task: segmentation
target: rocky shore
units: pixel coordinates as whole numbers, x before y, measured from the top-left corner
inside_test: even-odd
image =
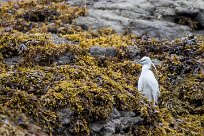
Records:
[[[114,0],[104,0],[100,1],[94,0],[86,1],[74,0],[25,0],[16,2],[1,2],[0,7],[0,136],[70,136],[74,135],[85,136],[118,136],[137,135],[141,136],[154,135],[162,136],[167,135],[196,135],[200,136],[204,134],[204,57],[204,36],[197,34],[202,32],[203,1],[192,2],[188,1],[154,1]],[[156,107],[137,91],[137,84],[141,69],[141,65],[136,62],[144,56],[149,56],[157,68],[157,79],[160,85],[161,95],[159,99],[159,103]]]

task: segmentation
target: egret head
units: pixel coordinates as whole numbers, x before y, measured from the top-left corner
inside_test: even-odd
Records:
[[[143,65],[147,65],[151,66],[151,62],[152,63],[150,58],[145,56],[138,62]]]
[[[157,70],[155,66],[152,62],[150,58],[146,56],[145,56],[138,62],[141,64],[146,67],[143,68],[146,69],[150,69],[152,65],[155,69],[156,70]]]

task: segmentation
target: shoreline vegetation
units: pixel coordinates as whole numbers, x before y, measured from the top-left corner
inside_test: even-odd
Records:
[[[88,10],[84,7],[74,7],[69,5],[61,0],[23,0],[16,2],[4,2],[0,3],[0,113],[0,135],[7,136],[39,135],[43,136],[50,135],[102,135],[108,133],[107,124],[111,122],[115,125],[112,135],[122,134],[123,135],[145,135],[195,135],[202,136],[204,132],[204,40],[204,36],[194,35],[189,35],[183,38],[179,38],[172,41],[162,39],[162,41],[153,37],[144,36],[138,36],[128,33],[120,34],[116,33],[110,28],[102,28],[96,31],[80,26],[75,25],[74,19],[80,16],[87,16]],[[156,65],[158,71],[157,76],[161,91],[158,107],[148,102],[146,98],[139,93],[136,87],[141,70],[141,66],[136,61],[146,55],[153,59]],[[136,122],[126,121],[125,126],[121,126],[121,123],[116,123],[116,111],[120,111],[120,115],[117,119],[121,116],[128,117],[122,113],[131,113],[131,119],[138,117]],[[95,125],[101,121],[106,121],[100,129]]]

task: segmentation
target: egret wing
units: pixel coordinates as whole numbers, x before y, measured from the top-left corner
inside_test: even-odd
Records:
[[[140,91],[140,93],[143,89],[143,78],[142,74],[141,74],[138,81],[138,91]]]
[[[147,83],[148,89],[149,87],[152,93],[152,96],[155,102],[157,103],[157,101],[159,94],[160,94],[158,81],[156,79],[152,71],[149,70],[147,73],[147,76],[149,77],[145,78],[146,85]]]

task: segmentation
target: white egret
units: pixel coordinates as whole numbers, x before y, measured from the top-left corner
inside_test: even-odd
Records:
[[[154,104],[157,104],[158,102],[158,98],[160,94],[159,86],[158,82],[155,77],[152,71],[150,69],[152,64],[156,70],[156,67],[155,66],[152,62],[150,58],[145,56],[145,57],[142,58],[139,62],[141,65],[142,63],[142,70],[141,74],[139,78],[138,85],[138,91],[139,91],[146,97],[147,97],[150,102],[153,101]]]

